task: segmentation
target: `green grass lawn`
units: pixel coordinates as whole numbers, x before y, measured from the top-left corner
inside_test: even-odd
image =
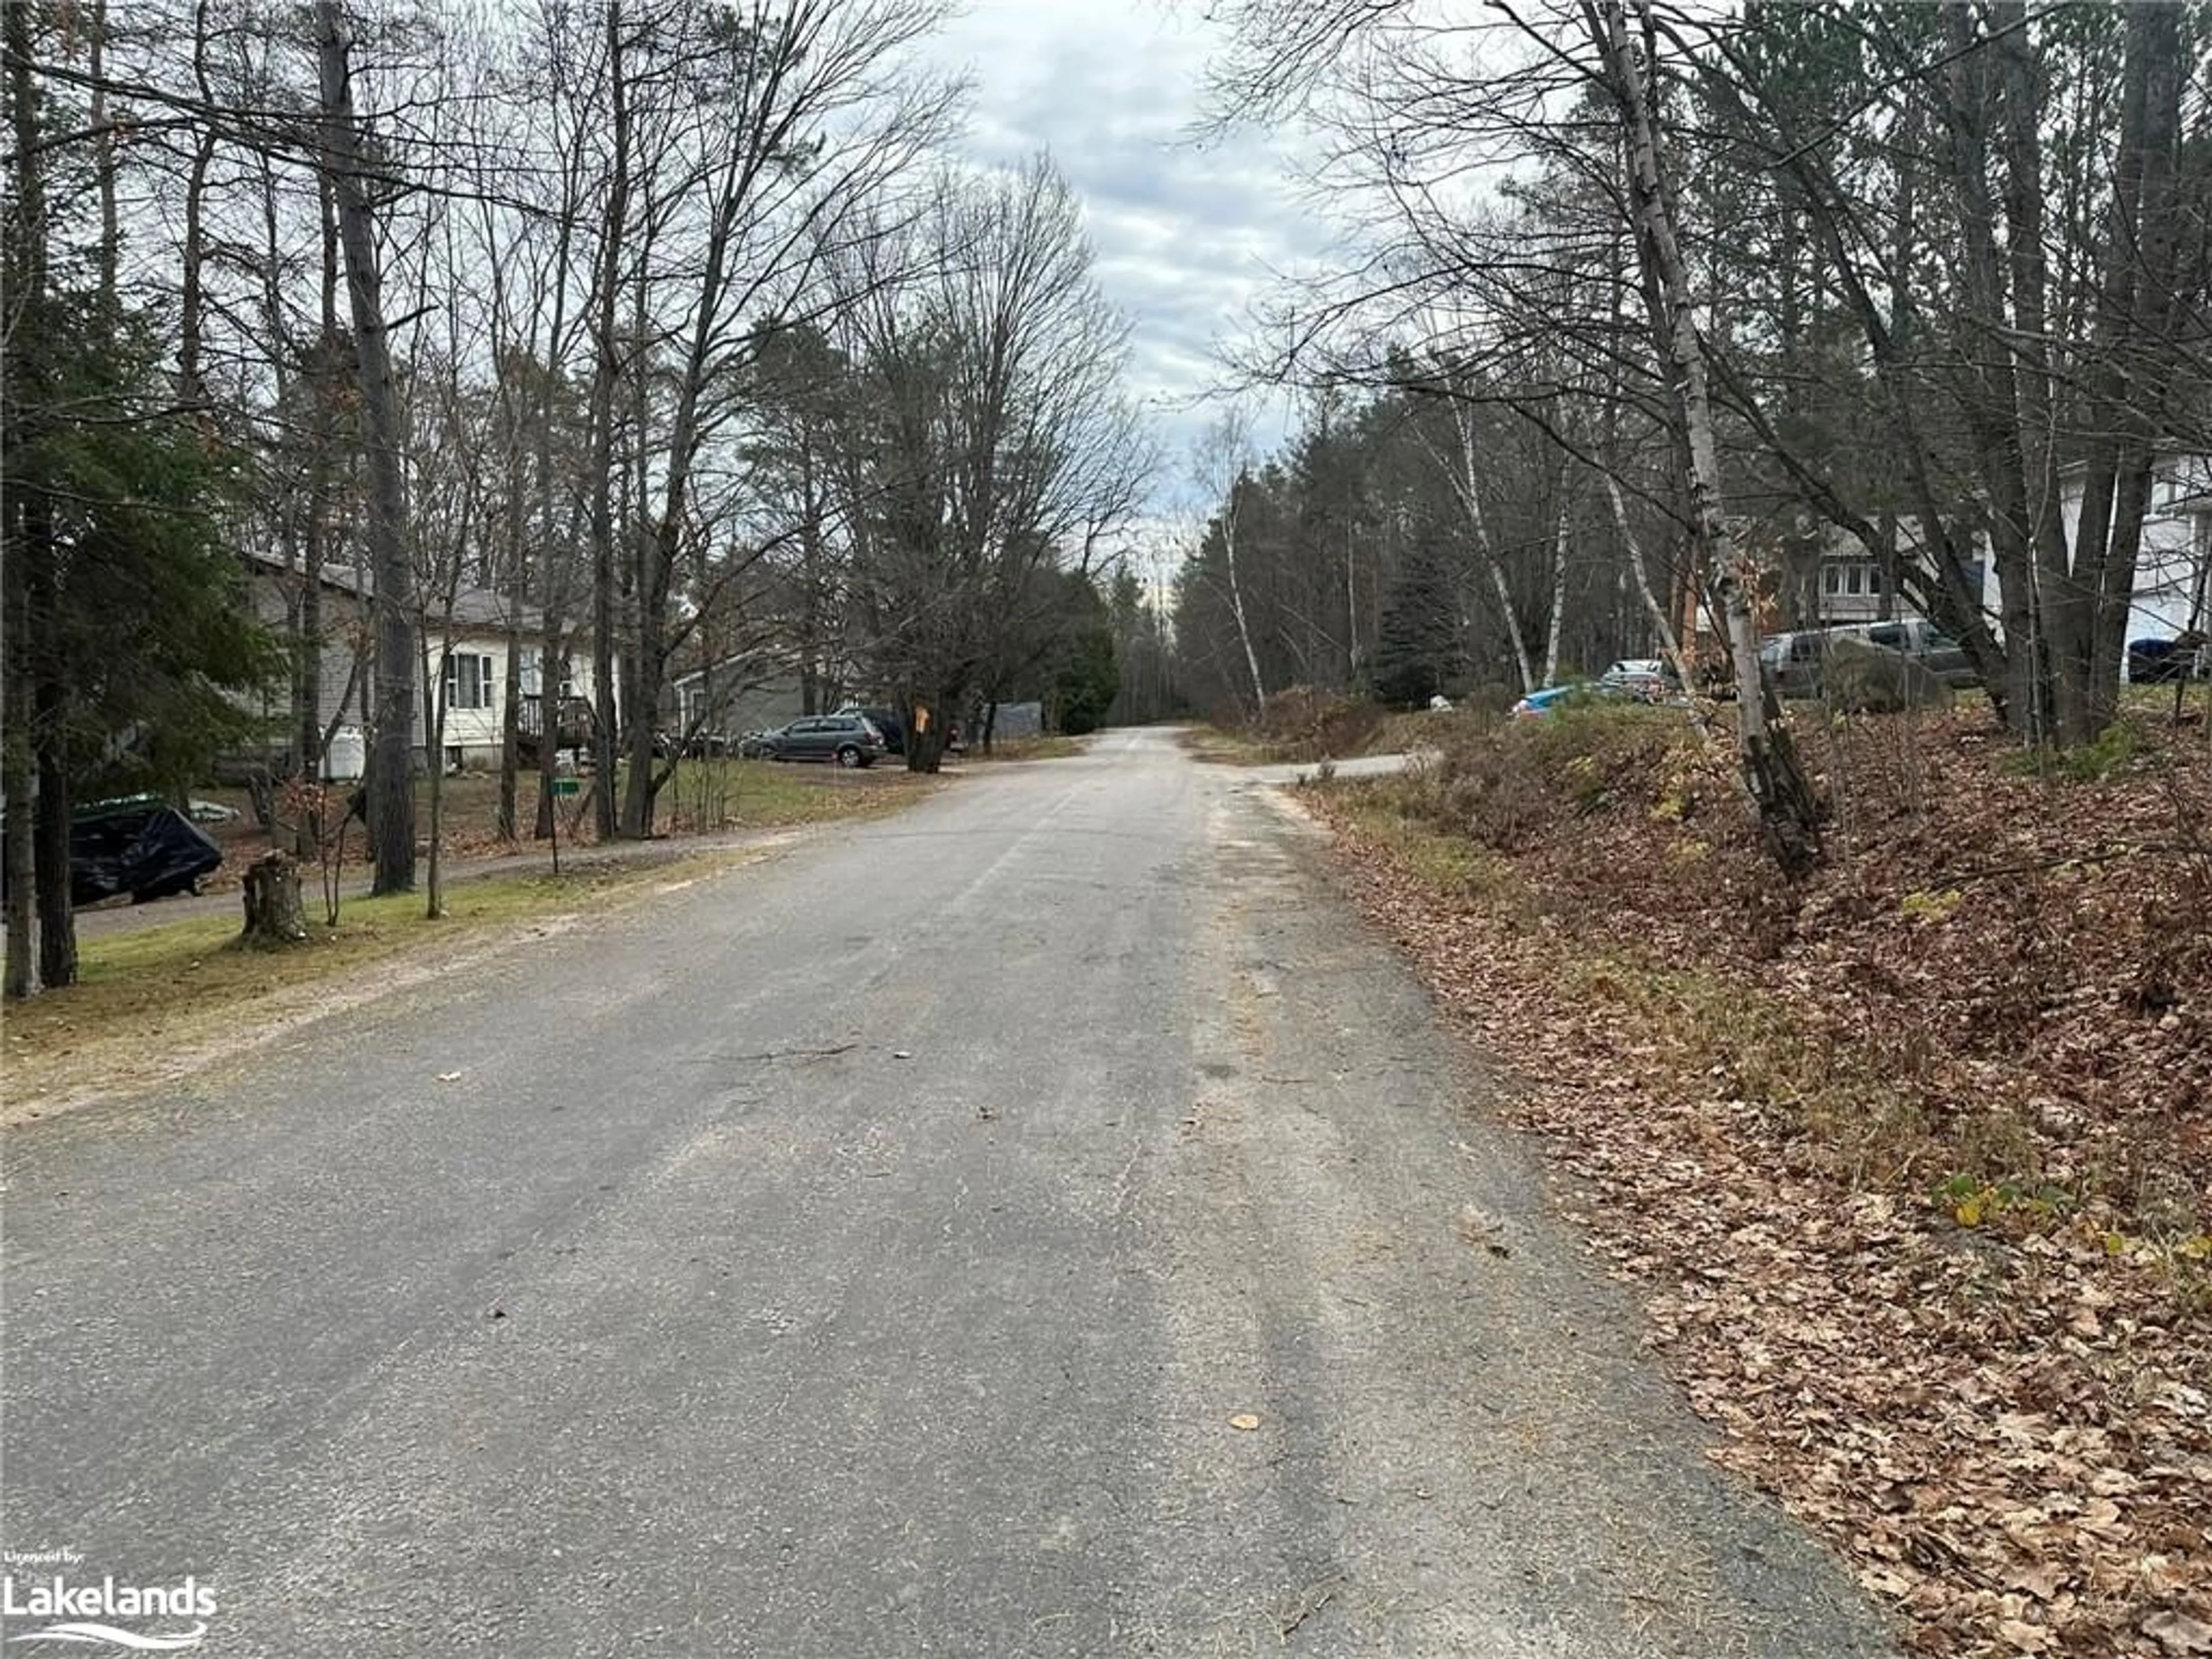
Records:
[[[869,814],[896,806],[899,793],[921,784],[893,760],[857,772],[826,766],[731,759],[681,762],[656,800],[656,828],[664,833],[696,833],[744,827],[780,827]],[[495,773],[468,772],[441,779],[442,831],[449,847],[467,848],[495,840],[499,785]],[[590,834],[593,781],[589,775],[566,780],[578,785],[575,793],[557,798],[563,841]],[[241,837],[253,834],[249,797],[244,789],[216,788],[194,792],[196,797],[232,806],[241,817],[227,832]],[[536,771],[525,770],[518,775],[518,811],[526,831],[533,821],[540,782]],[[428,841],[430,827],[430,780],[416,780],[417,837]],[[618,768],[615,785],[617,802],[628,773]]]
[[[585,845],[565,853],[563,872],[495,873],[446,885],[441,917],[428,920],[423,893],[343,900],[337,927],[325,927],[316,870],[301,870],[309,940],[283,950],[244,948],[234,913],[88,937],[81,943],[79,984],[0,1011],[0,1050],[5,1050],[8,1107],[36,1110],[39,1098],[145,1074],[162,1054],[203,1045],[273,1007],[310,1012],[314,998],[400,973],[410,960],[498,944],[530,926],[637,899],[760,859],[763,848],[706,845],[686,852],[679,844],[647,862],[623,862]],[[805,827],[845,818],[878,816],[918,801],[939,782],[884,766],[860,772],[733,761],[690,763],[661,796],[660,823],[672,832]],[[453,778],[447,858],[496,843],[490,834],[496,779]],[[235,854],[250,854],[258,838],[242,819],[228,837]]]
[[[58,1088],[127,1075],[159,1053],[191,1047],[325,984],[389,975],[407,957],[497,942],[525,925],[628,902],[750,861],[762,854],[728,847],[644,864],[619,865],[583,855],[559,877],[539,873],[489,878],[453,885],[445,894],[445,915],[429,921],[422,893],[345,900],[337,927],[323,927],[319,899],[309,894],[310,938],[283,950],[245,947],[234,917],[209,917],[87,939],[80,948],[80,983],[4,1010],[9,1104],[19,1108]]]

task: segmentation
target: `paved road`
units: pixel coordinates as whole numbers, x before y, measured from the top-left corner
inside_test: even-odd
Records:
[[[1702,1460],[1698,1431],[1635,1352],[1636,1322],[1553,1219],[1523,1148],[1468,1109],[1485,1087],[1388,949],[1330,895],[1314,836],[1262,790],[1143,734],[1110,734],[1083,758],[992,771],[887,821],[835,828],[805,848],[307,1030],[161,1097],[64,1113],[12,1137],[6,1198],[5,1547],[77,1551],[76,1580],[201,1583],[217,1597],[204,1652],[229,1656],[759,1656],[761,1659],[1112,1655],[1788,1656],[1834,1659],[1891,1651],[1839,1568]]]

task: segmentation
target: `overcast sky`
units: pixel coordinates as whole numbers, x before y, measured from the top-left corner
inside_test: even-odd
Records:
[[[1047,149],[1083,199],[1102,285],[1133,323],[1133,392],[1149,404],[1168,464],[1153,496],[1163,511],[1185,490],[1186,454],[1211,412],[1182,406],[1222,375],[1212,356],[1215,342],[1240,333],[1246,308],[1270,283],[1270,272],[1310,263],[1323,242],[1265,138],[1252,134],[1200,149],[1187,131],[1200,112],[1200,82],[1214,41],[1194,4],[1147,0],[968,0],[966,14],[949,26],[939,47],[951,66],[965,68],[974,82],[966,149],[978,161],[1012,165]],[[1254,435],[1264,449],[1278,447],[1283,437],[1280,415],[1263,416]]]

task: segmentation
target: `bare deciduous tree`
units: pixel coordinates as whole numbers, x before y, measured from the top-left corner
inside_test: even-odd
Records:
[[[1011,178],[942,177],[923,211],[852,245],[839,264],[838,335],[854,367],[857,398],[846,441],[848,512],[855,530],[854,593],[866,625],[868,668],[910,711],[908,766],[934,771],[950,722],[1051,590],[1032,578],[1048,567],[1089,573],[1101,566],[1105,536],[1134,511],[1151,459],[1133,412],[1120,392],[1127,326],[1099,292],[1073,192],[1042,159]]]
[[[369,825],[376,893],[413,890],[416,854],[413,763],[416,681],[413,569],[410,556],[401,424],[381,298],[381,271],[362,141],[352,108],[349,31],[338,0],[317,0],[324,153],[336,204],[355,336],[370,486],[368,539],[374,573],[377,712],[369,772]]]

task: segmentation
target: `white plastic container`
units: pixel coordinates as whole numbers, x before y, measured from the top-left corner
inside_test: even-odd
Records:
[[[366,744],[364,733],[358,726],[341,726],[336,729],[330,742],[325,769],[325,781],[331,782],[351,782],[359,781],[364,774],[366,757]]]

